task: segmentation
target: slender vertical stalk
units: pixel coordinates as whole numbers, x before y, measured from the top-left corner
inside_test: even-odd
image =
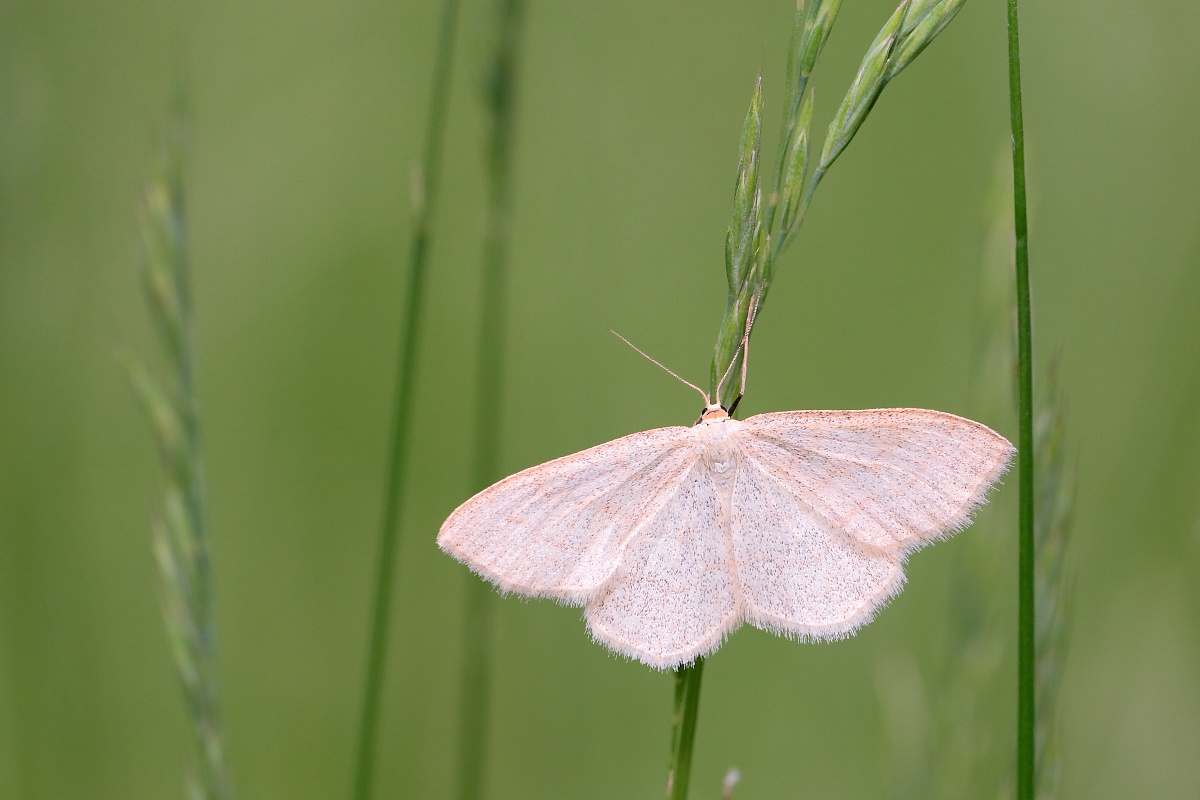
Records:
[[[492,121],[487,150],[489,205],[485,242],[478,354],[475,420],[475,447],[472,479],[476,492],[498,480],[499,432],[503,390],[503,367],[507,303],[507,277],[512,211],[512,156],[514,139],[516,79],[525,0],[498,0],[496,49],[487,82],[485,100]],[[464,636],[462,686],[460,696],[459,739],[460,775],[459,796],[463,800],[476,800],[482,796],[486,762],[486,747],[490,708],[493,595],[488,585],[469,575]]]
[[[700,658],[690,665],[676,670],[676,716],[677,724],[673,733],[673,748],[671,768],[668,774],[667,796],[672,800],[685,800],[687,796],[696,725],[704,659]]]
[[[1033,800],[1035,775],[1035,663],[1034,562],[1034,465],[1031,317],[1023,121],[1021,90],[1017,0],[1008,0],[1008,44],[1014,187],[1015,266],[1017,294],[1019,462],[1019,575],[1017,793],[1018,800]]]
[[[668,796],[670,794],[673,783],[674,767],[678,748],[680,731],[682,720],[686,684],[683,670],[674,670],[675,684],[672,718],[672,729],[668,768]]]
[[[163,509],[153,528],[163,614],[192,727],[195,755],[187,780],[187,795],[198,800],[228,800],[232,794],[223,748],[212,569],[206,524],[204,474],[196,393],[192,313],[186,229],[184,174],[186,114],[183,85],[176,85],[172,119],[166,137],[164,165],[159,175],[147,184],[143,208],[142,241],[147,295],[172,373],[166,385],[158,383],[137,363],[127,363],[132,384],[141,398],[154,425],[165,478]]]
[[[423,156],[414,191],[414,218],[409,267],[409,282],[404,321],[401,326],[393,396],[390,446],[385,483],[376,577],[353,789],[354,800],[366,800],[371,796],[382,681],[384,675],[391,601],[393,590],[400,511],[405,484],[413,386],[420,333],[424,282],[439,181],[441,153],[455,38],[458,0],[443,0]]]

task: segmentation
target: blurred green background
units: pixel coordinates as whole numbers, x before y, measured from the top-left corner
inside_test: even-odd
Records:
[[[182,66],[192,86],[193,145],[189,176],[200,379],[230,758],[240,798],[338,798],[348,793],[382,485],[389,398],[408,247],[408,174],[420,151],[436,26],[436,3],[247,0],[191,3],[0,1],[0,798],[178,798],[189,734],[158,610],[148,531],[159,479],[151,435],[113,352],[157,353],[141,291],[136,249],[138,189],[155,164],[173,76]],[[1037,354],[1059,354],[1080,478],[1073,553],[1077,582],[1071,651],[1063,691],[1065,798],[1196,798],[1200,782],[1200,59],[1195,58],[1200,6],[1187,0],[1025,2],[1022,9]],[[723,249],[740,127],[757,69],[765,71],[768,147],[774,146],[791,3],[787,2],[530,2],[520,85],[507,399],[500,411],[506,472],[644,428],[692,421],[697,399],[607,335],[610,325],[695,382],[704,380],[724,301]],[[758,328],[745,411],[918,405],[967,414],[972,322],[994,162],[1008,142],[1003,2],[971,0],[941,38],[893,84],[819,191],[808,225],[784,261]],[[419,380],[409,404],[416,433],[381,744],[379,797],[452,797],[464,569],[435,548],[440,521],[467,496],[483,202],[481,85],[492,14],[488,0],[464,4]],[[943,658],[951,572],[973,537],[994,555],[999,636],[1011,639],[1016,602],[1010,509],[1015,475],[977,527],[912,559],[907,590],[853,640],[803,646],[744,628],[708,663],[700,714],[693,797],[715,798],[728,765],[744,773],[736,798],[889,798],[898,770],[876,687],[887,664],[912,663],[934,674]],[[493,798],[660,797],[665,776],[673,678],[615,657],[588,640],[578,609],[499,599],[489,790]],[[846,2],[816,80],[818,124],[823,126],[892,2]],[[1016,712],[1001,691],[987,725],[1006,761]]]

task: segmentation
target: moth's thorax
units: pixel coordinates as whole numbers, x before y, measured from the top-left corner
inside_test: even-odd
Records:
[[[709,473],[720,483],[729,482],[731,487],[737,460],[737,435],[743,423],[725,416],[703,419],[694,428],[701,444],[703,453],[702,457],[708,467]]]

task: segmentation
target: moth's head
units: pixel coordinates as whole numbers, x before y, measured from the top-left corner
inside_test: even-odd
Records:
[[[700,416],[697,423],[729,419],[729,414],[719,403],[707,403],[705,409]]]

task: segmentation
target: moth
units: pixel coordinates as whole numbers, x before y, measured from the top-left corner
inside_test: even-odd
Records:
[[[660,669],[675,668],[712,653],[743,623],[803,641],[833,640],[851,635],[903,588],[906,556],[965,527],[1007,465],[1015,448],[1003,437],[982,424],[949,413],[913,408],[765,413],[739,420],[705,396],[705,409],[694,425],[665,427],[632,434],[513,474],[465,501],[444,522],[436,540],[443,550],[503,591],[581,606],[592,637],[612,650]]]

